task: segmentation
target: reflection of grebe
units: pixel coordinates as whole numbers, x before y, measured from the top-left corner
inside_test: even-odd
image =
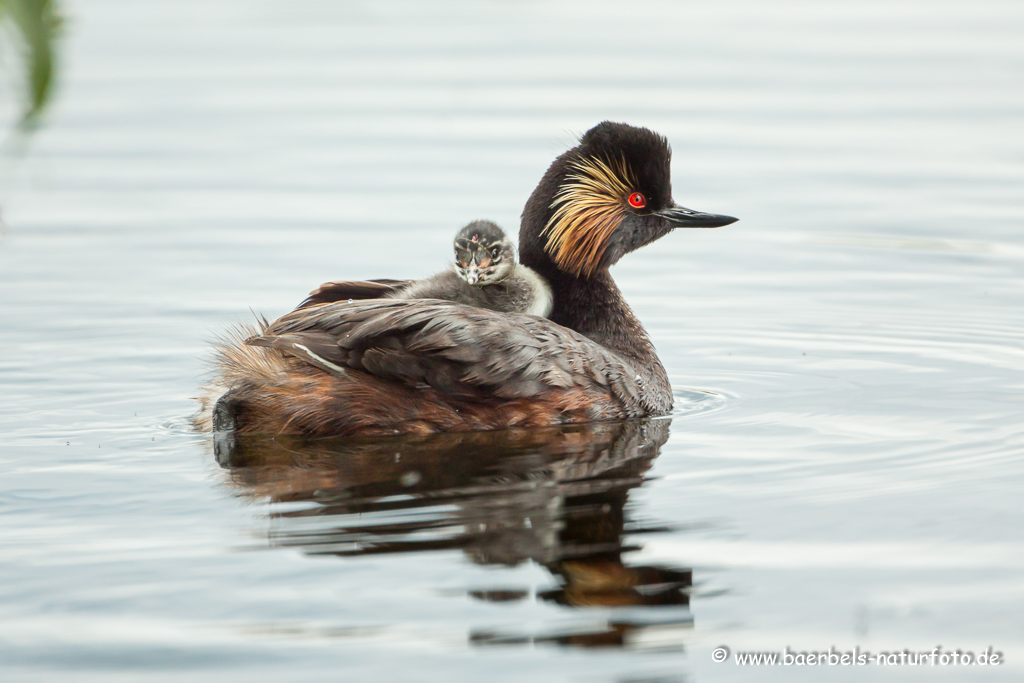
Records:
[[[235,450],[218,453],[236,487],[248,496],[271,501],[270,543],[299,549],[311,555],[333,555],[348,561],[367,555],[457,551],[475,564],[515,566],[530,561],[548,569],[556,584],[540,591],[514,585],[478,586],[464,591],[478,601],[514,602],[533,598],[569,608],[575,616],[561,615],[543,632],[471,629],[470,640],[477,645],[534,642],[589,646],[634,646],[633,636],[648,629],[689,628],[693,622],[688,608],[691,573],[688,569],[628,565],[622,555],[639,547],[624,544],[624,534],[655,533],[664,529],[636,525],[626,508],[630,491],[644,483],[646,474],[669,434],[669,420],[641,420],[525,430],[454,433],[374,439],[310,439],[240,435]]]
[[[577,146],[555,160],[525,205],[520,232],[520,260],[548,282],[555,296],[549,320],[527,315],[499,313],[442,301],[378,299],[389,289],[357,282],[345,300],[299,309],[264,327],[243,343],[227,343],[221,350],[216,388],[205,402],[207,418],[198,421],[239,432],[300,433],[320,435],[383,434],[492,429],[664,415],[672,408],[672,395],[667,375],[643,327],[624,300],[607,269],[624,255],[662,237],[677,227],[716,227],[734,222],[735,218],[697,212],[675,206],[670,189],[670,151],[666,139],[646,129],[606,122],[588,131]]]
[[[382,298],[405,299],[439,299],[500,312],[547,316],[551,311],[552,297],[550,287],[531,269],[517,262],[515,246],[495,223],[480,220],[470,223],[458,232],[454,241],[455,264],[453,268],[423,280],[411,281],[379,280],[361,284],[364,288],[372,284],[387,292]],[[322,285],[303,302],[300,308],[347,299],[353,282],[330,282]]]

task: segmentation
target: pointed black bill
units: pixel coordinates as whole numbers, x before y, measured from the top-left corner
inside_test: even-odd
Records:
[[[714,228],[732,224],[739,219],[730,216],[699,212],[681,207],[674,207],[657,213],[662,217],[667,220],[672,227],[677,228]]]

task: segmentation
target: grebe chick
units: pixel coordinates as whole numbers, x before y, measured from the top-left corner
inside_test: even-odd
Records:
[[[501,312],[530,314],[545,317],[551,312],[552,296],[550,288],[532,269],[517,263],[515,248],[500,227],[489,221],[473,221],[460,230],[454,241],[455,264],[452,269],[422,280],[410,282],[389,294],[385,298],[406,299],[440,299]]]
[[[554,298],[548,318],[488,310],[441,300],[385,298],[407,284],[394,280],[335,283],[314,293],[301,308],[253,330],[250,337],[225,342],[197,424],[232,433],[299,433],[322,436],[376,435],[527,427],[665,415],[672,409],[672,393],[667,374],[647,334],[608,271],[623,256],[665,236],[677,228],[713,228],[736,222],[732,217],[698,212],[678,206],[671,196],[669,142],[651,130],[605,121],[584,134],[577,145],[555,159],[523,208],[519,244],[520,261],[549,283]]]

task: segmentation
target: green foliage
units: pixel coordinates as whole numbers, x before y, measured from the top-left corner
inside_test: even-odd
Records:
[[[22,127],[31,127],[36,123],[48,100],[52,88],[54,69],[54,45],[61,25],[55,0],[0,0],[0,28],[7,29],[0,34],[0,38],[12,38],[18,43],[17,47],[24,60],[26,72],[25,83],[26,95],[22,115]]]

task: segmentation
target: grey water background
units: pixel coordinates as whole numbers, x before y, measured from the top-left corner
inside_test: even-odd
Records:
[[[95,2],[68,2],[59,87],[47,124],[24,147],[6,142],[0,186],[0,670],[4,681],[65,680],[539,680],[1020,680],[1024,673],[1024,508],[1024,5],[1014,2],[631,2]],[[275,542],[281,505],[240,491],[188,423],[211,337],[254,311],[279,316],[325,279],[423,276],[443,267],[456,228],[484,216],[515,232],[523,203],[549,162],[591,125],[606,118],[652,127],[673,142],[675,198],[686,207],[740,216],[740,223],[717,230],[680,232],[628,257],[612,271],[654,339],[680,400],[668,440],[627,503],[627,516],[664,527],[630,539],[632,563],[693,568],[690,619],[623,647],[586,649],[535,642],[476,648],[470,635],[486,629],[532,634],[571,632],[582,622],[614,618],[615,609],[572,610],[534,598],[555,582],[537,563],[484,567],[456,550],[323,558]],[[743,667],[710,659],[719,644],[733,649],[999,650],[1007,662],[999,667]],[[505,603],[474,600],[473,590],[515,589],[528,598]],[[10,121],[17,112],[7,91],[0,106]]]

